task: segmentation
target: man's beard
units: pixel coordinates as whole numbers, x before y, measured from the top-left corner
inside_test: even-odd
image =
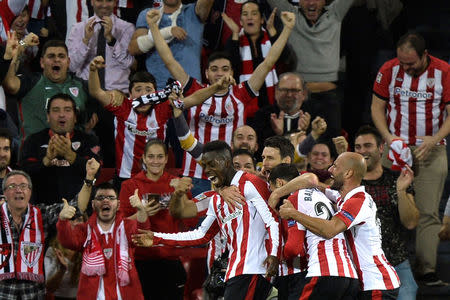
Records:
[[[330,187],[331,189],[339,191],[342,189],[344,183],[342,179],[341,181],[339,177],[335,177],[337,178],[334,178],[333,183]]]

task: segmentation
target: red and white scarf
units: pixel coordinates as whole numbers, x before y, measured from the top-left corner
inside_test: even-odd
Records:
[[[102,247],[99,240],[99,232],[92,228],[92,227],[89,221],[87,228],[87,237],[84,244],[84,248],[81,272],[88,276],[103,276],[106,272],[105,259]],[[116,275],[120,286],[125,286],[129,284],[130,280],[129,276],[130,264],[130,260],[128,248],[128,241],[127,239],[123,220],[115,220],[119,221],[119,225],[113,229],[113,240],[114,246],[112,256],[116,261],[117,271]]]
[[[14,248],[11,228],[8,216],[7,202],[0,207],[1,221],[0,248],[0,280],[13,278],[38,282],[40,283],[44,282],[44,273],[43,269],[44,253],[44,232],[41,214],[39,209],[29,204],[20,236],[18,250],[16,259],[14,261]]]
[[[249,39],[241,28],[239,35],[239,45],[240,55],[242,63],[241,68],[241,74],[239,78],[240,82],[245,82],[243,81],[249,80],[254,71],[253,64],[252,52]],[[270,72],[266,75],[265,81],[269,103],[272,104],[274,103],[274,98],[275,86],[278,82],[277,72],[276,74],[275,66],[273,66]],[[263,57],[266,57],[272,45],[269,36],[267,32],[262,28],[263,37],[260,42],[261,52]]]
[[[410,149],[403,140],[399,139],[394,139],[391,144],[388,155],[388,159],[392,161],[391,169],[393,170],[400,171],[407,167],[404,166],[406,165],[412,168],[413,160],[412,154]]]

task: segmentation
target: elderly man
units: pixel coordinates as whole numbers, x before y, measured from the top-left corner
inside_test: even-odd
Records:
[[[60,201],[61,198],[72,199],[80,189],[83,184],[83,180],[86,173],[84,166],[89,158],[93,157],[100,161],[100,147],[96,138],[81,131],[74,129],[77,120],[76,113],[75,100],[66,94],[57,94],[50,98],[47,105],[47,118],[50,128],[44,129],[28,137],[23,146],[20,164],[22,168],[28,172],[32,177],[36,187],[33,192],[35,203],[42,203],[51,204]]]
[[[381,67],[374,83],[372,105],[372,119],[386,142],[390,147],[394,139],[399,139],[411,148],[415,164],[415,200],[420,213],[420,217],[416,232],[416,245],[417,271],[425,285],[432,286],[447,285],[435,274],[437,251],[439,241],[438,234],[441,224],[438,211],[439,205],[447,174],[447,158],[445,142],[444,138],[450,133],[450,120],[447,116],[450,111],[450,68],[449,64],[428,54],[423,37],[415,33],[409,33],[401,37],[397,44],[397,57],[387,62]]]

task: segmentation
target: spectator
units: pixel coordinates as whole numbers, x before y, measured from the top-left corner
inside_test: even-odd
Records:
[[[0,128],[0,185],[2,184],[3,180],[7,174],[11,171],[10,164],[11,164],[12,142],[12,138],[8,130],[4,128]],[[2,198],[4,197],[3,188],[0,192],[0,197]]]
[[[425,285],[432,286],[446,285],[443,281],[438,278],[435,272],[436,264],[437,249],[439,242],[438,234],[441,225],[438,213],[438,209],[447,173],[447,158],[445,142],[444,138],[450,133],[450,118],[445,117],[450,111],[448,104],[450,100],[450,68],[449,64],[428,54],[424,39],[416,33],[407,33],[397,42],[397,57],[385,63],[379,71],[374,83],[372,105],[372,116],[374,123],[386,142],[390,147],[394,139],[398,139],[412,149],[415,173],[415,201],[420,213],[420,217],[416,232],[416,243],[417,273]]]
[[[282,256],[289,261],[301,255],[301,261],[307,260],[307,273],[298,273],[290,279],[291,285],[288,289],[289,293],[283,298],[279,295],[279,299],[298,299],[304,298],[333,299],[356,299],[359,289],[359,284],[357,278],[357,273],[347,251],[345,235],[341,233],[332,239],[328,240],[314,234],[301,225],[292,220],[282,220],[285,243]],[[334,213],[332,204],[325,195],[316,189],[302,189],[290,195],[288,199],[297,210],[309,216],[324,219],[330,219]],[[274,168],[270,174],[269,180],[272,191],[298,176],[297,168],[291,164],[280,164]],[[336,262],[340,262],[342,267],[336,267]]]
[[[234,130],[232,134],[231,147],[233,151],[240,149],[247,149],[250,153],[255,154],[258,149],[258,142],[257,135],[254,129],[247,125],[242,125]]]
[[[47,117],[50,127],[34,134],[30,135],[26,140],[23,147],[20,164],[23,169],[29,172],[35,183],[34,196],[34,203],[39,203],[52,204],[60,201],[61,198],[72,199],[78,192],[81,188],[86,173],[85,166],[88,159],[93,157],[100,161],[100,147],[96,138],[81,131],[74,129],[77,120],[76,115],[76,104],[74,99],[66,94],[56,94],[48,100],[47,109]]]
[[[102,57],[95,57],[90,66],[89,89],[91,96],[95,97],[104,107],[115,115],[116,170],[119,181],[127,179],[141,171],[142,167],[141,158],[144,151],[144,147],[147,141],[152,138],[158,138],[165,141],[167,122],[172,116],[171,100],[156,105],[150,102],[148,104],[133,108],[132,99],[136,99],[154,93],[156,83],[154,78],[149,72],[138,72],[132,75],[129,86],[130,98],[128,99],[120,94],[117,103],[111,101],[117,94],[110,91],[105,91],[101,88],[98,76],[98,70],[104,67],[104,61]],[[200,104],[218,90],[230,84],[229,78],[225,78],[208,87],[198,91],[190,96],[183,99],[182,103],[186,109]],[[168,99],[178,100],[178,95],[172,93]]]
[[[62,299],[72,300],[76,299],[80,274],[82,258],[81,253],[65,248],[61,245],[56,237],[50,241],[48,250],[46,251],[44,261],[46,284],[46,288],[47,298],[51,295],[58,299],[64,298]],[[80,215],[75,215],[74,219],[70,221],[72,227],[83,223],[88,219]]]
[[[253,175],[240,171],[236,172],[232,167],[230,146],[223,141],[213,141],[205,145],[202,159],[207,173],[215,187],[220,188],[232,185],[236,185],[244,196],[247,204],[233,211],[217,193],[210,202],[207,215],[200,228],[192,232],[169,234],[148,232],[134,237],[135,242],[141,246],[147,246],[161,244],[185,246],[203,244],[213,238],[222,228],[228,237],[227,244],[229,252],[229,260],[225,279],[226,283],[224,299],[243,299],[247,297],[254,299],[266,299],[270,290],[270,283],[262,275],[271,276],[275,275],[278,265],[277,253],[279,249],[279,225],[264,199],[269,196],[267,184]],[[233,226],[229,226],[227,222],[232,222]],[[250,237],[252,247],[248,247],[250,241]],[[264,240],[268,233],[268,240]],[[270,245],[267,249],[264,245]]]
[[[325,6],[326,0],[303,0],[299,2],[299,7],[291,4],[286,0],[266,0],[270,5],[282,11],[290,11],[296,13],[298,20],[289,41],[296,54],[298,60],[296,69],[307,83],[307,87],[310,92],[309,101],[311,118],[313,119],[317,116],[324,118],[328,125],[325,136],[329,138],[341,135],[341,100],[336,83],[338,79],[339,57],[341,23],[345,15],[352,4],[354,0],[335,0],[329,6]]]
[[[308,154],[308,164],[307,171],[311,172],[318,176],[320,182],[327,184],[331,184],[332,182],[331,174],[329,173],[328,169],[333,163],[334,159],[331,153],[330,146],[325,143],[318,143],[313,146],[311,151]]]
[[[416,298],[417,285],[414,278],[408,258],[409,256],[407,244],[406,229],[411,230],[416,227],[419,219],[419,212],[414,201],[414,190],[412,184],[414,173],[408,168],[404,170],[400,174],[382,166],[381,159],[384,148],[382,138],[378,131],[374,128],[369,126],[362,126],[355,135],[355,152],[364,156],[367,166],[367,172],[362,180],[362,184],[374,200],[377,207],[377,217],[381,224],[382,247],[388,261],[393,265],[396,270],[401,282],[398,299],[403,300]]]
[[[134,176],[130,179],[123,182],[119,197],[121,204],[119,212],[125,217],[135,216],[136,210],[130,203],[129,198],[137,191],[147,209],[152,231],[171,233],[179,232],[182,225],[181,221],[170,214],[169,209],[169,202],[173,193],[178,178],[164,170],[168,159],[166,144],[157,139],[150,139],[146,144],[142,159],[145,169]],[[179,252],[172,248],[157,248],[147,249],[137,248],[136,255],[136,266],[143,290],[144,298],[167,299],[183,299],[184,285],[186,281],[186,273],[179,257]]]
[[[233,166],[236,171],[241,170],[253,174],[257,175],[256,168],[256,162],[253,156],[253,154],[246,149],[245,148],[241,148],[234,151],[233,150],[232,158]]]
[[[110,183],[103,183],[98,186],[93,194],[92,207],[95,213],[85,223],[72,227],[69,220],[75,215],[75,208],[71,206],[65,201],[64,207],[59,216],[59,220],[57,224],[58,240],[66,248],[81,252],[83,250],[83,259],[81,269],[80,281],[77,295],[77,299],[122,299],[126,296],[135,299],[144,299],[134,263],[134,246],[130,243],[132,234],[137,233],[138,228],[145,229],[149,226],[145,209],[137,195],[134,195],[130,201],[134,207],[138,208],[137,220],[123,219],[121,215],[116,213],[119,207],[118,193]]]
[[[245,123],[245,111],[256,102],[254,98],[262,85],[266,76],[279,56],[295,23],[295,16],[291,13],[283,13],[284,29],[264,60],[258,67],[248,81],[219,91],[212,97],[205,101],[202,106],[192,107],[188,113],[187,121],[195,137],[202,143],[215,139],[221,139],[230,144],[233,130]],[[156,48],[169,69],[170,73],[184,86],[186,96],[203,87],[200,83],[188,75],[181,66],[174,58],[162,37],[156,25],[159,13],[150,11],[148,17]],[[212,85],[225,76],[232,76],[233,72],[230,60],[227,56],[221,53],[217,53],[210,56],[206,76]],[[197,192],[205,191],[210,189],[210,183],[206,181],[206,177],[203,173],[201,166],[197,164],[190,154],[186,154],[183,167],[185,176],[194,177],[194,186],[198,188]],[[226,114],[221,108],[225,106]]]
[[[448,199],[447,202],[445,210],[442,224],[441,228],[439,232],[439,236],[441,240],[450,240],[450,202]]]
[[[27,3],[27,0],[7,0],[0,2],[0,43],[6,42],[7,38],[7,33],[10,32],[10,26],[14,18],[20,14],[23,10]]]
[[[327,197],[337,203],[337,213],[330,219],[325,220],[309,216],[296,210],[290,201],[285,200],[280,209],[280,215],[285,219],[292,219],[298,222],[311,232],[328,240],[345,231],[345,233],[358,275],[361,290],[358,298],[365,299],[373,299],[378,296],[387,299],[397,299],[400,282],[394,268],[387,261],[381,246],[381,237],[379,225],[376,216],[376,206],[371,197],[360,184],[366,172],[366,166],[364,158],[360,154],[345,152],[338,157],[330,168],[334,181],[330,189],[325,190]],[[277,199],[296,189],[295,180],[272,192],[271,198]]]
[[[21,298],[30,299],[44,299],[45,288],[43,284],[44,280],[44,271],[43,267],[44,255],[44,242],[45,232],[40,209],[30,204],[31,193],[32,185],[30,177],[25,172],[13,170],[6,175],[3,181],[2,186],[5,196],[6,202],[1,205],[1,214],[2,218],[1,227],[2,232],[1,236],[2,252],[11,254],[4,256],[5,266],[1,269],[0,292],[1,297],[5,299],[17,299]],[[24,255],[23,247],[27,247],[28,253],[33,255]]]
[[[264,20],[260,6],[257,2],[252,0],[244,2],[241,7],[240,18],[240,22],[242,29],[230,18],[224,12],[222,15],[224,22],[232,31],[232,36],[227,42],[224,49],[231,54],[233,67],[236,69],[236,75],[239,75],[239,82],[243,82],[249,79],[256,68],[264,59],[272,45],[278,37],[277,31],[274,26],[275,11],[272,13],[267,22],[267,32],[263,27]],[[274,90],[278,80],[275,64],[267,75],[258,95],[258,109],[274,103]],[[253,117],[255,112],[248,112],[248,117]]]
[[[84,124],[88,128],[94,127],[96,122],[94,118],[87,124],[85,124],[88,118],[87,108],[88,102],[88,94],[83,85],[82,81],[68,73],[69,59],[66,45],[62,41],[52,40],[46,43],[43,47],[41,61],[41,66],[43,69],[43,73],[23,74],[17,77],[14,64],[10,64],[8,72],[3,82],[5,90],[19,99],[19,105],[21,132],[23,139],[32,134],[42,130],[48,127],[47,116],[45,113],[47,100],[56,94],[61,93],[69,94],[74,100],[79,114],[78,123],[82,128]],[[8,43],[11,48],[15,43]]]
[[[293,73],[282,73],[280,77],[275,89],[275,101],[272,105],[261,108],[256,112],[255,117],[251,125],[255,128],[260,144],[267,138],[274,135],[284,135],[293,133],[299,131],[307,131],[310,123],[310,114],[301,109],[307,93],[304,87],[304,83],[302,78],[299,74]]]
[[[180,0],[168,1],[170,0],[163,0],[163,5],[159,10],[161,13],[161,17],[157,24],[158,28],[169,28],[165,33],[165,37],[170,41],[170,48],[176,59],[191,77],[201,80],[200,67],[200,57],[202,45],[203,24],[207,18],[214,1],[210,0],[200,0],[194,3],[183,5]],[[129,52],[133,55],[137,55],[147,53],[146,64],[147,70],[155,75],[158,89],[162,89],[168,78],[172,77],[164,65],[165,62],[160,57],[161,53],[154,51],[149,52],[152,43],[148,34],[150,33],[147,15],[150,9],[146,9],[140,12],[136,25],[136,29],[129,46]]]

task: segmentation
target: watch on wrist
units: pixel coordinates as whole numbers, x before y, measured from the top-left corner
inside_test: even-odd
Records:
[[[95,178],[92,180],[86,179],[85,177],[84,182],[86,185],[86,186],[91,187],[95,184],[96,180]]]
[[[21,40],[18,42],[20,46],[21,45],[23,47],[27,47],[27,45],[25,41],[23,40]]]

